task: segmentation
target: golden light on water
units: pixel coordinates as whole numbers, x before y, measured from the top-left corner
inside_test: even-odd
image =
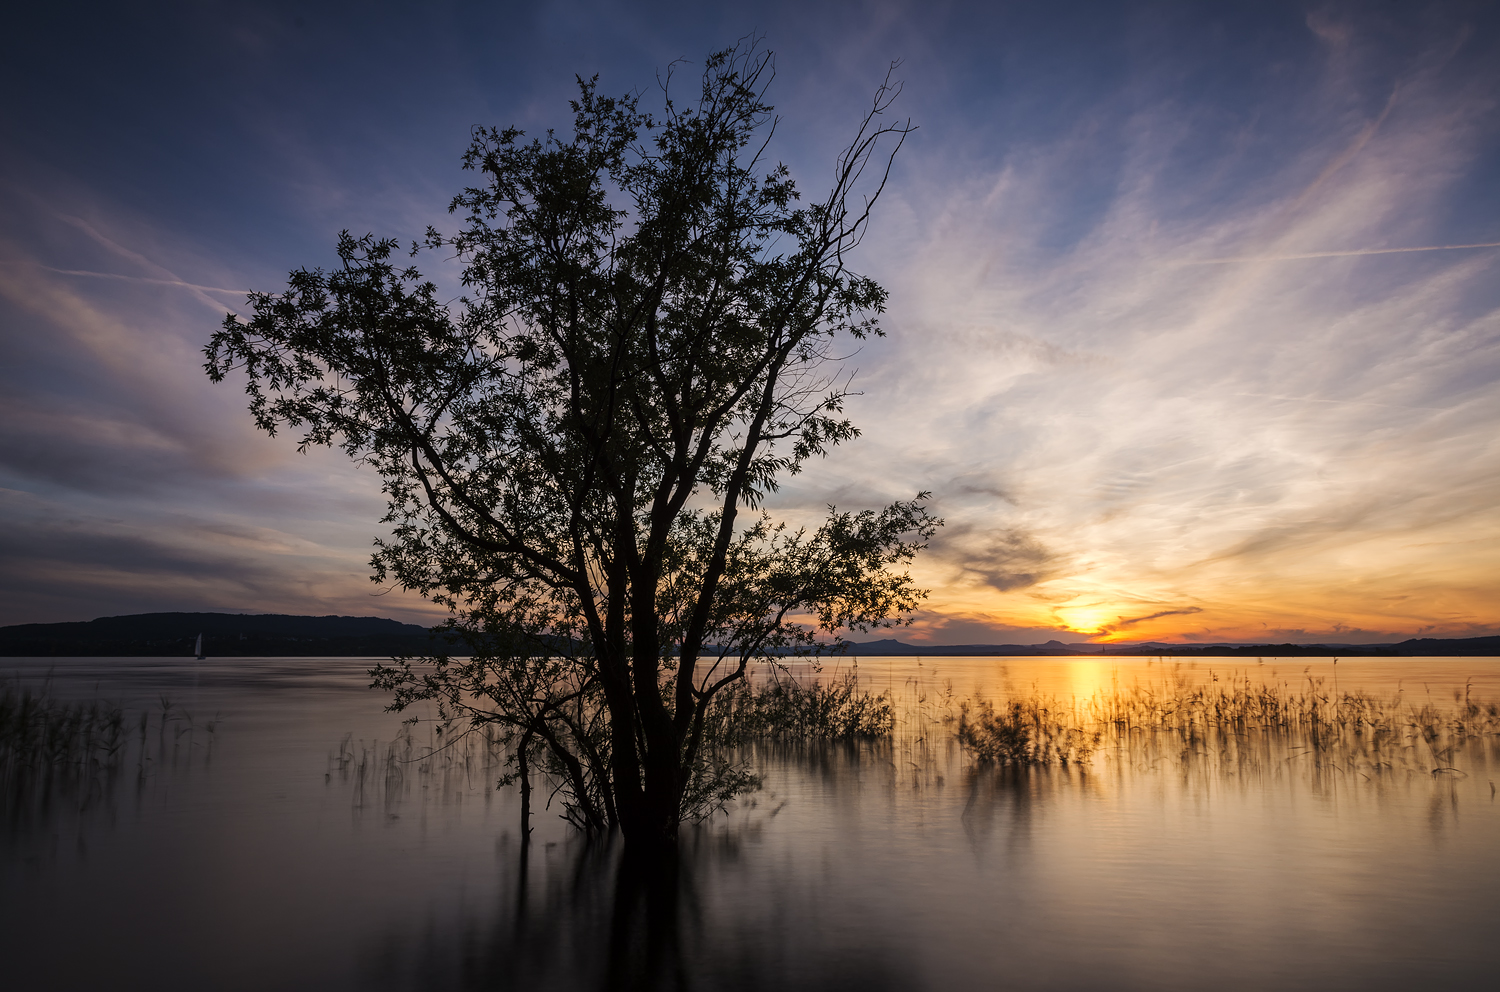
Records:
[[[1069,684],[1063,694],[1075,700],[1087,700],[1097,695],[1104,695],[1119,684],[1119,665],[1117,661],[1073,661],[1064,670]]]

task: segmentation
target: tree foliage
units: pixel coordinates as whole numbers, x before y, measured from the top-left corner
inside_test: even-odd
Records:
[[[937,525],[919,497],[875,511],[831,511],[820,527],[799,529],[772,520],[761,508],[779,480],[858,432],[842,412],[847,390],[832,349],[838,339],[877,336],[886,291],[847,267],[910,125],[881,123],[897,88],[882,84],[820,203],[803,205],[787,168],[765,157],[775,120],[765,98],[772,60],[752,43],[709,57],[694,99],[680,102],[669,71],[659,114],[643,112],[638,95],[601,96],[596,80],[579,80],[572,137],[477,128],[463,162],[479,179],[450,203],[463,225],[455,236],[432,229],[408,251],[459,260],[463,295],[446,301],[392,240],[341,235],[336,269],[297,269],[281,294],[252,293],[248,318],[228,317],[205,350],[211,379],[244,372],[252,416],[269,434],[291,427],[307,445],[337,445],[383,478],[392,536],[377,542],[373,579],[415,590],[452,610],[450,630],[467,641],[467,656],[399,660],[376,670],[376,684],[395,692],[395,708],[432,699],[451,717],[503,724],[517,746],[521,776],[538,761],[560,785],[568,816],[586,828],[622,827],[630,840],[672,841],[680,818],[716,808],[743,783],[705,741],[705,715],[718,693],[745,677],[751,659],[819,651],[843,632],[900,622],[921,599],[905,569]]]

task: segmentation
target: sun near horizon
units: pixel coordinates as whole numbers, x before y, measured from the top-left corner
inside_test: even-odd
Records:
[[[858,39],[817,5],[768,8],[765,44],[776,51],[776,156],[811,203],[888,64],[901,58],[898,113],[916,123],[851,263],[888,290],[882,336],[841,344],[849,417],[862,433],[766,496],[765,510],[794,524],[818,518],[830,501],[854,511],[929,491],[945,524],[912,571],[929,596],[903,636],[926,643],[1036,643],[1049,639],[1369,642],[1500,633],[1500,208],[1500,115],[1489,22],[1465,5],[1414,8],[1402,33],[1360,6],[1212,5],[1163,20],[1137,4],[1085,5],[1086,18],[1034,21],[1017,6],[901,7]],[[78,620],[140,612],[218,609],[439,621],[444,612],[410,593],[369,583],[369,555],[385,508],[375,473],[254,430],[237,387],[216,389],[202,375],[204,341],[251,289],[275,290],[295,266],[333,266],[339,230],[418,240],[429,225],[452,231],[447,199],[471,180],[460,158],[474,124],[567,129],[571,80],[598,72],[603,92],[629,92],[675,59],[726,45],[746,30],[664,16],[628,38],[596,25],[597,45],[533,24],[507,59],[452,49],[443,22],[404,17],[411,56],[401,101],[346,86],[364,67],[350,60],[377,28],[229,7],[224,24],[144,19],[60,48],[19,48],[3,69],[11,83],[0,207],[0,315],[5,333],[0,509],[7,524],[0,624]],[[451,270],[432,272],[446,300],[463,292]]]

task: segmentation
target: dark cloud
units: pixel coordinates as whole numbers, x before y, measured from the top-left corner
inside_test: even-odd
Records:
[[[1114,631],[1140,623],[1168,616],[1191,615],[1204,612],[1202,608],[1196,607],[1185,607],[1187,608],[1163,610],[1147,615],[1129,618],[1121,618],[1114,623],[1103,629]]]
[[[1064,564],[1064,558],[1051,551],[1033,535],[1020,528],[987,529],[971,523],[951,523],[940,531],[930,547],[932,554],[956,566],[967,576],[1001,592],[1027,588],[1055,575]]]
[[[0,624],[85,620],[99,616],[166,610],[251,610],[300,614],[356,613],[366,615],[375,612],[421,623],[434,612],[411,595],[375,589],[369,582],[364,556],[311,545],[289,547],[286,537],[226,522],[125,520],[59,515],[44,508],[8,507],[18,525],[0,530]]]
[[[0,416],[12,428],[0,436],[0,470],[14,477],[91,493],[146,494],[169,488],[199,487],[206,479],[232,477],[232,467],[223,463],[222,448],[192,442],[199,439],[164,433],[130,415],[127,408],[101,409],[96,405],[55,403],[36,397],[13,396],[0,399]]]
[[[987,473],[970,473],[954,477],[939,487],[940,498],[981,496],[1000,503],[1014,504],[1015,500],[1009,489],[1004,486]]]
[[[1060,627],[1049,627],[1013,624],[993,617],[957,616],[932,613],[920,613],[915,618],[915,632],[910,635],[895,633],[896,639],[916,644],[950,645],[963,644],[1041,644],[1054,639],[1068,644],[1086,642],[1090,636]]]
[[[6,530],[0,541],[0,623],[90,619],[96,616],[167,609],[193,610],[231,603],[252,603],[264,600],[268,591],[286,587],[289,578],[255,556],[227,554],[211,547],[173,545],[155,537],[95,522],[63,521],[49,524],[33,521],[29,527]]]

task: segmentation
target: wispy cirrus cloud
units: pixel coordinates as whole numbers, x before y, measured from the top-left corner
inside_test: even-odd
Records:
[[[416,598],[370,586],[368,557],[382,503],[376,479],[326,452],[306,457],[253,431],[237,389],[212,387],[202,370],[202,345],[227,308],[206,284],[178,278],[176,264],[157,262],[148,246],[158,235],[126,214],[111,217],[108,235],[94,223],[40,209],[26,223],[45,234],[31,243],[0,239],[0,422],[0,516],[7,522],[0,543],[0,624],[67,619],[152,610],[238,608],[392,615],[420,622],[435,612]],[[83,278],[46,260],[62,255],[118,267],[107,278]],[[211,259],[197,264],[205,272],[222,266]]]
[[[1500,400],[1500,219],[1494,26],[1462,4],[1373,11],[1362,5],[1083,5],[877,5],[851,29],[843,9],[773,2],[757,15],[780,59],[781,154],[815,200],[846,130],[891,59],[906,58],[901,109],[922,125],[904,150],[857,264],[892,289],[888,339],[867,343],[848,363],[864,393],[849,408],[866,435],[787,484],[775,507],[798,519],[932,490],[947,525],[916,569],[933,594],[912,635],[954,643],[1071,637],[1345,639],[1490,631],[1496,627]],[[257,7],[124,25],[132,43],[76,52],[78,81],[27,90],[25,52],[0,70],[30,96],[1,111],[36,141],[0,152],[0,486],[18,495],[5,504],[12,583],[4,622],[204,605],[370,612],[365,562],[382,505],[376,480],[333,457],[301,457],[252,430],[236,389],[205,382],[200,347],[243,286],[274,290],[293,266],[326,264],[338,229],[417,237],[465,178],[453,168],[470,124],[566,125],[573,73],[600,70],[609,92],[645,85],[673,57],[698,57],[752,30],[729,15],[646,18],[584,2],[516,18],[476,19],[459,38],[446,14],[373,9],[357,24]],[[403,92],[357,85],[371,52],[395,53],[413,69]],[[122,137],[108,162],[65,153],[71,132]],[[415,618],[425,607],[389,595],[375,611]],[[88,60],[108,62],[116,90],[93,85]],[[495,68],[492,45],[502,36],[515,58]]]
[[[901,466],[883,475],[890,490],[956,474],[987,477],[1008,499],[947,500],[943,508],[970,554],[958,561],[937,554],[921,574],[958,616],[991,615],[998,626],[1075,619],[1078,631],[1108,628],[1117,636],[1254,636],[1267,628],[1402,637],[1427,623],[1464,633],[1497,625],[1500,514],[1493,500],[1500,464],[1493,426],[1500,421],[1500,301],[1493,289],[1500,258],[1491,242],[1432,243],[1496,124],[1493,101],[1476,94],[1472,76],[1448,77],[1425,55],[1402,73],[1399,98],[1366,99],[1337,62],[1331,61],[1300,127],[1249,135],[1187,178],[1178,159],[1199,151],[1193,120],[1207,108],[1176,102],[1133,107],[1113,187],[1082,224],[1065,219],[1078,208],[1054,180],[1094,146],[1082,132],[1012,149],[987,175],[925,169],[895,242],[920,245],[880,270],[896,287],[898,334],[865,375],[867,391],[882,400],[856,409],[868,429],[860,457],[842,460],[832,474],[860,476],[860,465]],[[1014,528],[1048,549],[1051,568],[1035,582],[982,589],[964,576],[984,575],[985,544],[972,535]],[[1278,140],[1281,161],[1229,195],[1216,184],[1241,168],[1245,146]],[[1080,233],[1069,246],[1038,252],[1038,233],[1071,225]],[[1016,550],[1002,541],[988,549],[999,574],[1009,576]],[[1046,344],[1025,354],[1009,346],[1017,336]],[[1191,607],[1135,610],[1135,604],[1186,602]],[[1362,102],[1375,108],[1364,121],[1348,111]]]
[[[1493,248],[1500,247],[1500,242],[1484,242],[1472,244],[1358,249],[1308,252],[1290,254],[1230,257],[1187,260],[1179,263],[1185,265],[1213,265],[1255,262],[1286,261],[1321,258],[1348,257],[1440,251]]]

